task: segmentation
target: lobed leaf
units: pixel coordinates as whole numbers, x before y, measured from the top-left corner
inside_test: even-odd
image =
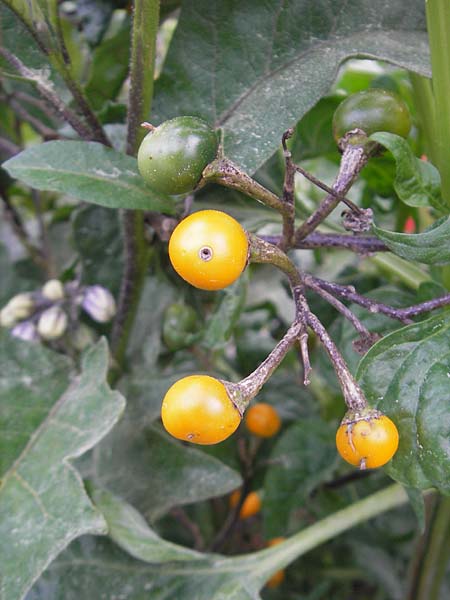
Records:
[[[120,394],[111,391],[106,383],[108,353],[105,341],[101,341],[84,356],[81,374],[69,381],[70,372],[67,360],[36,344],[19,342],[3,334],[0,340],[2,365],[0,400],[2,408],[0,426],[2,445],[2,481],[0,489],[0,538],[0,595],[5,598],[23,598],[27,590],[54,558],[75,538],[86,533],[105,533],[106,524],[102,516],[93,506],[85,491],[80,476],[69,461],[84,453],[98,442],[116,422],[124,408],[124,399]]]
[[[174,214],[175,210],[175,201],[168,196],[154,192],[146,185],[138,172],[136,159],[95,142],[69,141],[51,141],[25,150],[2,164],[10,175],[39,190],[55,191],[72,196],[79,200],[112,208],[117,208],[151,210]]]

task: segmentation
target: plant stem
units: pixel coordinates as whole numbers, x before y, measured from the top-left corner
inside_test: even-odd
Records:
[[[413,583],[412,588],[408,596],[408,600],[438,600],[440,596],[439,593],[446,570],[450,556],[450,498],[441,496],[435,508],[429,532],[427,545],[423,549],[423,558],[418,576]]]
[[[349,142],[344,149],[338,174],[332,186],[333,194],[328,194],[316,210],[295,232],[295,246],[309,235],[334,209],[353,184],[363,167],[367,164],[370,154],[364,145],[353,145]]]
[[[283,215],[283,232],[279,243],[280,247],[284,250],[288,249],[291,245],[293,240],[295,225],[295,179],[296,167],[292,160],[291,152],[288,150],[286,142],[292,136],[294,131],[293,129],[289,129],[283,134],[282,141],[283,152],[285,160],[285,173],[283,189],[283,199],[286,205],[290,207],[290,214]]]
[[[294,344],[298,338],[303,328],[303,323],[300,321],[294,321],[284,336],[278,343],[262,363],[248,376],[237,383],[223,381],[229,395],[242,416],[250,402],[254,398],[282,361],[289,350]]]
[[[159,19],[159,0],[136,0],[134,8],[130,73],[130,87],[127,126],[127,153],[134,156],[140,143],[140,123],[146,120],[150,112],[153,93],[153,80],[155,60],[155,48]],[[119,298],[117,315],[113,326],[112,337],[113,354],[120,368],[123,361],[129,336],[133,325],[139,302],[150,255],[145,241],[143,213],[136,211],[122,211],[122,223],[125,251],[125,261]]]
[[[373,236],[361,236],[342,234],[313,232],[305,238],[295,243],[294,247],[298,249],[304,249],[337,248],[347,249],[363,256],[377,252],[385,252],[390,250],[381,240]],[[264,240],[275,245],[280,244],[281,236],[274,235],[272,236],[259,236]]]
[[[251,568],[253,577],[261,585],[275,572],[287,566],[296,559],[325,542],[355,526],[379,515],[386,511],[407,503],[408,499],[406,492],[400,485],[394,484],[359,501],[327,517],[299,532],[277,546],[244,556],[240,556],[231,561],[230,567],[239,565],[244,569]]]
[[[427,25],[431,55],[433,94],[434,92],[435,113],[439,119],[439,127],[434,128],[437,165],[440,172],[442,184],[442,196],[450,208],[450,148],[448,142],[450,134],[450,108],[449,104],[450,90],[450,24],[448,0],[427,0],[426,7]]]
[[[281,248],[272,244],[253,234],[248,233],[250,252],[249,251],[250,262],[259,263],[268,263],[275,266],[286,274],[291,284],[291,287],[301,286],[302,282],[300,273],[294,264]]]
[[[70,124],[75,131],[79,134],[82,139],[89,140],[93,139],[91,130],[79,117],[76,113],[65,104],[53,90],[51,86],[41,76],[24,65],[19,59],[4,48],[0,48],[0,55],[22,76],[33,82],[41,95],[53,109],[58,116]]]
[[[204,170],[202,176],[202,184],[213,182],[239,191],[278,211],[284,217],[290,218],[292,208],[272,192],[257,182],[244,172],[240,168],[225,157],[220,157],[209,164]]]
[[[414,94],[414,101],[425,138],[425,146],[428,157],[434,165],[438,165],[438,156],[437,149],[435,145],[437,140],[436,129],[435,107],[432,83],[431,79],[425,77],[411,72],[410,77]]]

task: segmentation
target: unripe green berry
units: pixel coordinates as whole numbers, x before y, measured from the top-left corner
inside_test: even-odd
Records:
[[[337,108],[333,117],[333,134],[336,141],[343,137],[346,133],[355,129],[360,129],[368,136],[376,132],[385,131],[406,138],[411,128],[411,119],[408,107],[401,98],[392,92],[375,88],[349,95]]]
[[[148,133],[142,142],[137,157],[139,170],[143,178],[154,190],[171,195],[176,195],[190,192],[196,187],[200,180],[204,169],[216,156],[218,147],[218,141],[216,133],[206,122],[198,118],[190,116],[181,116],[167,121]]]

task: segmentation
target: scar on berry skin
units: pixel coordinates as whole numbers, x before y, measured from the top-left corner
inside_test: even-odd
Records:
[[[198,255],[201,260],[205,262],[206,262],[210,261],[213,257],[213,251],[211,247],[207,246],[204,246],[199,249]]]
[[[356,453],[356,449],[353,443],[352,434],[353,427],[353,423],[351,423],[347,425],[346,434],[347,435],[349,444],[352,450],[352,451]]]

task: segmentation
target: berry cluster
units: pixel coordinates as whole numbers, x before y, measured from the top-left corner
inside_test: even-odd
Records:
[[[226,213],[215,210],[203,210],[186,216],[173,230],[168,249],[170,260],[175,270],[185,281],[202,290],[221,290],[236,281],[250,262],[269,262],[282,269],[289,278],[299,314],[295,323],[260,368],[244,380],[235,384],[204,375],[194,375],[178,380],[168,391],[163,400],[161,414],[165,429],[178,439],[199,444],[213,444],[223,441],[236,431],[248,406],[293,343],[300,341],[305,367],[305,384],[307,380],[309,364],[306,346],[308,324],[327,346],[337,372],[349,410],[338,429],[336,440],[338,451],[346,461],[361,468],[379,467],[389,461],[398,447],[398,432],[391,419],[368,407],[363,394],[346,367],[333,357],[333,344],[299,292],[303,285],[300,274],[283,251],[283,243],[274,246],[245,231],[237,221]],[[210,181],[251,191],[255,197],[278,209],[283,214],[286,249],[293,234],[293,200],[285,186],[284,202],[254,183],[234,165],[222,156],[216,133],[201,119],[186,116],[172,119],[156,128],[148,124],[143,124],[150,130],[141,145],[138,154],[138,165],[141,175],[154,190],[173,195],[189,193]],[[336,112],[333,124],[334,134],[339,143],[365,144],[368,156],[373,150],[373,144],[365,141],[373,131],[386,130],[406,137],[411,126],[408,110],[396,96],[381,90],[372,90],[365,94],[357,94],[342,103]],[[245,420],[248,430],[258,437],[272,437],[282,426],[278,414],[271,406],[260,403],[248,409]],[[292,186],[294,172],[285,143],[291,133],[287,132],[283,138],[287,167],[286,181]],[[353,212],[351,222],[371,217],[350,203]],[[382,116],[389,113],[388,123]],[[164,330],[164,338],[171,338]]]

